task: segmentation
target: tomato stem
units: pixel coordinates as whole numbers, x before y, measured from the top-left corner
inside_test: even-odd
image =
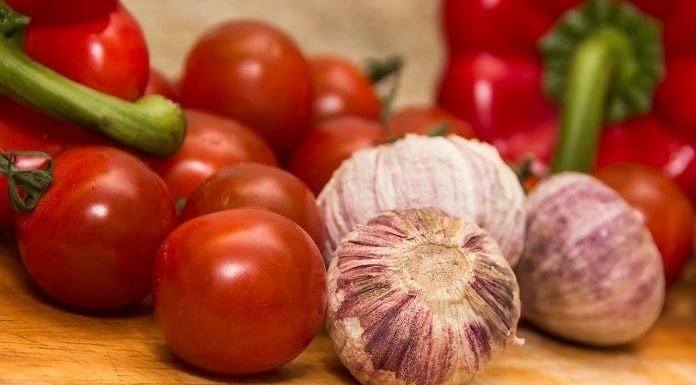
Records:
[[[52,182],[52,169],[53,165],[52,158],[48,154],[41,152],[27,151],[25,152],[0,152],[0,174],[6,175],[8,183],[8,193],[12,207],[19,212],[23,213],[32,210],[36,205],[43,194],[50,186]],[[44,169],[32,169],[22,170],[16,168],[16,159],[20,156],[38,157],[46,160]]]
[[[134,102],[128,102],[92,89],[64,77],[28,57],[15,43],[14,37],[22,33],[18,27],[25,18],[10,9],[4,1],[0,0],[0,84],[0,92],[41,112],[106,136],[118,142],[156,156],[167,156],[173,154],[180,146],[185,133],[185,122],[183,114],[178,105],[158,95],[146,96]]]
[[[396,55],[380,59],[373,58],[367,60],[363,72],[370,82],[375,85],[381,82],[385,79],[395,75],[397,73],[401,72],[404,63],[403,58],[397,55]]]
[[[440,122],[431,129],[427,134],[427,136],[432,137],[444,136],[450,129],[450,125],[449,123],[442,121],[444,122]]]
[[[401,78],[401,64],[395,70],[390,72],[389,75],[391,82],[383,95],[380,96],[380,102],[381,106],[380,113],[380,121],[381,127],[385,134],[386,138],[386,142],[392,142],[400,138],[395,135],[391,129],[389,122],[391,115],[393,105],[399,89]]]

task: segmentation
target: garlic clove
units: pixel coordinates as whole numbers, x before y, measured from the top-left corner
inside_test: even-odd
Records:
[[[414,135],[409,135],[393,143],[359,151],[343,163],[320,194],[317,201],[323,213],[327,232],[327,242],[324,254],[327,263],[342,237],[359,224],[364,224],[372,217],[384,210],[424,207],[436,207],[448,213],[475,223],[484,229],[498,242],[505,257],[514,267],[523,249],[525,225],[524,192],[515,174],[504,162],[494,148],[488,144],[455,136],[443,137],[430,137]]]
[[[525,251],[516,271],[521,290],[523,317],[549,333],[577,342],[595,345],[615,345],[630,342],[643,335],[654,323],[660,314],[664,299],[664,280],[660,255],[638,212],[629,206],[615,191],[589,175],[569,172],[555,175],[544,180],[529,194],[527,206],[528,219]]]
[[[327,329],[342,362],[362,384],[461,384],[483,369],[487,362],[497,356],[511,343],[520,344],[515,335],[520,313],[519,289],[513,272],[496,243],[482,228],[433,208],[382,212],[366,224],[358,226],[343,238],[329,267],[329,303],[327,311]]]

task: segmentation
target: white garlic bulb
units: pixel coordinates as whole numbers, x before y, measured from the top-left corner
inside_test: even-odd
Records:
[[[619,194],[595,178],[584,174],[567,172],[546,178],[529,194],[527,206],[528,213],[527,240],[524,253],[516,271],[521,290],[523,317],[549,333],[577,342],[596,345],[615,345],[629,342],[641,336],[654,324],[660,313],[664,298],[664,280],[661,257],[638,212],[622,199]]]
[[[328,259],[342,237],[359,224],[364,224],[382,210],[434,207],[477,224],[489,233],[498,243],[506,259],[514,266],[519,258],[523,247],[525,226],[524,192],[515,174],[503,161],[493,146],[474,140],[468,140],[457,136],[433,137],[409,135],[393,143],[359,151],[341,165],[318,197],[318,203],[323,214],[327,232],[327,244],[324,256]]]
[[[495,241],[478,226],[432,208],[383,212],[345,236],[339,246],[329,268],[329,302],[327,310],[327,329],[342,362],[362,384],[389,385],[420,385],[461,384],[483,369],[488,361],[498,356],[508,345],[523,343],[515,335],[520,313],[519,289],[514,274]]]

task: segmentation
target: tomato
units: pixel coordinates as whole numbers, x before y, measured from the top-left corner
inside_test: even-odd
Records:
[[[160,72],[153,68],[151,68],[147,84],[144,91],[144,95],[160,95],[174,101],[178,100],[177,92],[174,83],[172,82]]]
[[[99,18],[107,15],[117,8],[118,0],[62,0],[58,1],[54,0],[6,0],[7,4],[20,13],[31,17],[32,23],[70,23]]]
[[[39,201],[33,211],[17,215],[16,232],[20,255],[29,274],[44,291],[60,302],[83,309],[110,310],[136,303],[150,292],[155,257],[162,241],[175,226],[177,220],[173,202],[163,181],[136,157],[118,149],[104,146],[72,147],[54,156],[53,184]]]
[[[31,57],[66,77],[100,91],[127,100],[134,100],[142,96],[149,76],[149,58],[146,43],[139,25],[126,9],[119,5],[115,11],[103,17],[81,23],[62,25],[30,23],[26,30],[24,40],[24,50]]]
[[[200,111],[190,110],[185,110],[187,125],[187,132],[181,147],[177,153],[171,157],[164,159],[147,159],[150,166],[163,178],[175,200],[186,198],[206,179],[222,167],[229,164],[244,162],[253,162],[271,165],[277,164],[272,151],[259,135],[245,126],[233,120]]]
[[[100,143],[109,143],[106,139],[82,129],[35,112],[27,107],[6,98],[0,98],[0,151],[41,151],[53,154],[63,149],[76,144]],[[14,211],[9,204],[7,192],[7,179],[0,174],[0,230],[8,230],[14,226]],[[36,165],[33,160],[22,157],[17,165],[20,168],[28,168]]]
[[[11,230],[14,224],[16,212],[11,206],[8,188],[8,179],[5,175],[0,175],[0,199],[3,199],[0,203],[0,230]],[[39,169],[45,166],[46,158],[33,156],[27,155],[29,156],[17,156],[14,160],[14,165],[18,171],[19,170]]]
[[[181,83],[181,101],[185,106],[206,110],[233,118],[247,125],[261,134],[282,160],[289,153],[310,127],[312,100],[312,87],[309,66],[298,47],[285,33],[263,23],[252,21],[232,21],[220,25],[208,31],[200,37],[188,55]]]
[[[315,194],[319,194],[325,185],[344,160],[348,159],[354,151],[372,147],[386,140],[386,136],[379,123],[361,118],[347,116],[328,119],[318,123],[314,128],[298,146],[289,161],[288,170],[306,183]]]
[[[694,209],[690,201],[681,189],[669,178],[656,168],[635,163],[621,163],[598,169],[595,173],[597,177],[616,190],[634,207],[641,213],[662,256],[667,284],[671,284],[678,278],[693,250],[694,230]]]
[[[381,102],[373,86],[359,68],[349,60],[336,56],[318,56],[310,58],[309,62],[312,74],[313,88],[313,119],[315,123],[326,118],[343,115],[349,115],[361,117],[366,119],[379,120],[381,107]]]
[[[323,261],[317,247],[307,233],[287,218],[267,210],[244,208],[222,211],[195,218],[182,224],[166,238],[157,257],[152,295],[156,319],[173,351],[190,364],[211,372],[230,375],[256,373],[277,368],[294,359],[311,341],[318,330],[322,321],[327,299],[327,283]]]
[[[393,135],[400,136],[409,133],[414,133],[426,135],[430,134],[439,126],[446,123],[448,129],[444,134],[455,134],[467,138],[474,138],[473,129],[469,124],[436,106],[412,106],[398,110],[390,116],[389,125]]]
[[[324,229],[322,220],[316,204],[316,197],[303,182],[293,175],[276,167],[252,163],[242,163],[226,166],[220,169],[197,188],[188,200],[181,214],[181,220],[185,221],[201,215],[223,210],[244,207],[253,207],[266,209],[282,215],[296,223],[310,235],[320,249],[324,247]]]

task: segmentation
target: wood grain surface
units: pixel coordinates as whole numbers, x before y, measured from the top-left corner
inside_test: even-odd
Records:
[[[174,356],[167,347],[153,319],[149,301],[122,313],[98,316],[79,313],[60,307],[40,292],[25,273],[11,237],[6,234],[0,237],[0,384],[20,385],[143,384],[303,384],[312,385],[357,384],[339,362],[325,333],[321,333],[298,359],[276,371],[258,376],[231,379],[211,376],[194,369]],[[255,18],[269,21],[288,31],[307,54],[330,52],[339,53],[357,60],[389,53],[402,53],[408,61],[398,104],[425,103],[431,100],[441,63],[443,50],[437,23],[438,0],[263,0],[163,0],[153,1],[123,0],[141,22],[149,43],[153,65],[172,77],[178,76],[186,53],[199,33],[216,23],[233,18]],[[663,315],[654,329],[637,343],[619,349],[597,350],[560,342],[522,326],[519,335],[527,340],[523,347],[512,348],[470,383],[477,385],[552,385],[561,384],[596,385],[679,385],[696,384],[696,273],[670,292]]]
[[[60,307],[40,292],[25,273],[11,237],[4,234],[0,240],[0,384],[17,385],[53,384],[57,385],[136,384],[303,384],[312,385],[357,384],[340,363],[325,332],[320,333],[302,355],[281,369],[262,375],[239,378],[225,378],[207,375],[191,367],[173,355],[167,347],[153,319],[149,302],[124,312],[108,315],[94,315],[78,313]],[[654,329],[637,343],[622,348],[605,350],[587,348],[560,342],[522,326],[519,335],[527,340],[525,346],[509,349],[501,359],[491,364],[470,383],[476,385],[554,385],[559,384],[598,385],[696,385],[696,281],[693,277],[686,280],[670,293],[663,315]]]

